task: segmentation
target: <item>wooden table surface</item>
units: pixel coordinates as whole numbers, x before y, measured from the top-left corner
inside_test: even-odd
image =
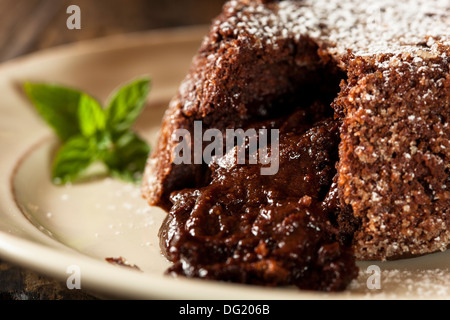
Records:
[[[166,28],[210,23],[212,18],[219,13],[224,2],[223,0],[75,0],[68,1],[61,0],[0,0],[0,62],[2,62],[43,49],[68,43],[123,33],[136,32],[160,28]],[[96,299],[96,297],[82,290],[69,290],[65,284],[12,264],[6,261],[0,260],[0,300],[64,300]],[[70,15],[66,12],[69,5],[77,5],[81,12],[81,29],[68,30],[66,23]]]

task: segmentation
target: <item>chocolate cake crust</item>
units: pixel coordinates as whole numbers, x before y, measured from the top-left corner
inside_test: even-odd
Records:
[[[339,178],[341,198],[353,208],[354,215],[362,219],[362,228],[355,233],[354,241],[356,256],[361,259],[391,259],[406,255],[413,256],[446,249],[450,241],[450,228],[448,219],[450,204],[449,184],[450,180],[450,128],[448,122],[450,114],[450,97],[447,52],[424,57],[406,54],[402,56],[382,55],[369,59],[355,58],[349,65],[349,78],[334,106],[344,113],[340,147]]]
[[[256,1],[242,0],[226,2],[222,12],[214,21],[194,59],[190,70],[170,104],[163,120],[159,141],[148,162],[143,185],[143,195],[151,205],[158,205],[169,211],[173,205],[169,196],[184,189],[205,187],[210,182],[206,165],[175,165],[173,151],[177,141],[172,140],[172,132],[181,128],[192,132],[194,121],[201,120],[205,130],[247,127],[256,122],[273,118],[281,109],[292,113],[291,96],[311,101],[322,95],[341,122],[338,149],[336,189],[341,208],[349,208],[336,221],[344,229],[358,220],[360,226],[352,234],[352,245],[356,259],[367,260],[371,259],[382,260],[446,250],[450,242],[450,228],[448,219],[450,204],[450,68],[450,7],[447,1],[379,1],[370,4],[354,0],[332,1]]]

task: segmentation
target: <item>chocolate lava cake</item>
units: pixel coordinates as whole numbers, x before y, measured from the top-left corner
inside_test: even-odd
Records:
[[[424,0],[363,2],[354,0],[257,1],[240,0],[226,2],[221,13],[214,21],[176,95],[172,100],[164,117],[158,142],[150,156],[144,177],[143,194],[150,205],[162,207],[169,212],[160,230],[161,248],[173,265],[167,272],[186,276],[265,285],[295,285],[300,288],[335,291],[344,289],[357,274],[356,260],[381,260],[402,258],[446,250],[450,242],[450,72],[450,6],[448,1]],[[261,164],[237,163],[235,147],[207,163],[176,164],[174,151],[179,142],[173,135],[179,128],[192,135],[197,121],[201,121],[203,132],[213,127],[223,132],[231,128],[279,129],[279,171],[272,175],[260,175]]]

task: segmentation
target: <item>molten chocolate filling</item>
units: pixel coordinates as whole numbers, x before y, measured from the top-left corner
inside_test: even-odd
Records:
[[[340,120],[327,115],[327,106],[322,102],[315,102],[307,106],[298,107],[291,114],[258,123],[251,126],[279,129],[279,171],[273,175],[260,175],[261,164],[235,164],[225,168],[216,161],[209,164],[210,176],[209,184],[201,187],[185,189],[171,193],[172,207],[160,230],[161,247],[167,258],[175,264],[167,272],[186,276],[253,284],[274,285],[295,285],[303,289],[332,291],[343,290],[358,272],[349,242],[354,226],[350,221],[351,213],[339,200],[336,184]],[[234,157],[231,151],[223,157]]]

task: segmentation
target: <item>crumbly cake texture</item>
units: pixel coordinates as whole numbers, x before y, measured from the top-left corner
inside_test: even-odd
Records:
[[[446,249],[450,242],[450,82],[450,6],[448,1],[380,1],[369,3],[354,0],[328,1],[241,1],[228,1],[206,36],[178,93],[171,102],[164,118],[158,143],[149,161],[144,178],[143,193],[150,204],[170,209],[169,195],[173,191],[204,184],[204,167],[200,165],[174,166],[172,152],[176,142],[170,138],[177,127],[192,130],[194,120],[201,119],[206,128],[242,127],[262,117],[272,114],[284,97],[294,94],[308,98],[308,94],[326,93],[341,78],[340,87],[336,89],[330,103],[343,124],[340,129],[339,160],[337,164],[339,197],[342,205],[349,206],[361,225],[354,235],[353,248],[357,259],[366,260],[372,259],[381,260],[428,253]]]

